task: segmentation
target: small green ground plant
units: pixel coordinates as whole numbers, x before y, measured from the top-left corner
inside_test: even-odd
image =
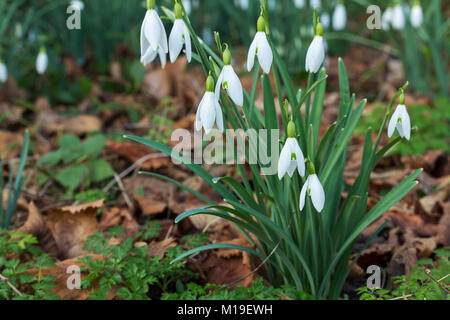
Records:
[[[88,138],[83,143],[79,137],[73,134],[68,134],[60,137],[58,141],[58,149],[43,156],[39,161],[38,166],[42,174],[38,182],[41,185],[53,178],[66,189],[69,194],[73,194],[76,189],[83,185],[84,188],[89,188],[92,184],[101,182],[114,176],[114,171],[108,161],[99,157],[103,150],[107,138],[101,134],[96,134]],[[55,175],[54,169],[63,167],[57,171]]]
[[[450,248],[445,248],[434,251],[434,255],[437,257],[436,261],[429,259],[420,260],[416,262],[416,267],[411,270],[409,277],[405,275],[393,278],[396,289],[391,290],[376,288],[370,289],[366,287],[359,288],[357,292],[360,296],[360,300],[450,300],[450,265],[449,261],[450,253]]]
[[[4,231],[0,230],[0,300],[37,300],[58,299],[58,297],[51,293],[51,289],[56,286],[52,281],[56,277],[40,273],[43,268],[52,267],[55,265],[50,255],[43,252],[41,248],[36,245],[38,242],[36,238],[26,233],[14,231]],[[37,268],[38,272],[35,275],[28,272],[30,268]]]

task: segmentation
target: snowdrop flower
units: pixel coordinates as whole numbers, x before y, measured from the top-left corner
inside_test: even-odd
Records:
[[[296,167],[301,177],[305,176],[305,160],[301,149],[296,138],[295,139],[296,133],[295,125],[292,120],[288,124],[287,133],[288,131],[288,137],[282,150],[280,154],[280,158],[278,164],[278,177],[280,181],[285,175],[287,171],[289,177],[292,177]]]
[[[195,130],[200,131],[203,127],[206,134],[209,134],[215,122],[217,123],[217,127],[221,133],[224,129],[223,124],[223,118],[222,111],[217,98],[214,92],[214,80],[210,74],[207,79],[206,84],[206,91],[200,103],[196,114],[195,125]]]
[[[391,138],[396,128],[401,137],[410,140],[411,126],[410,122],[410,118],[407,112],[405,105],[405,97],[403,93],[402,93],[399,100],[399,104],[396,109],[391,118],[388,127],[388,137]]]
[[[226,91],[234,103],[239,106],[243,107],[243,90],[242,85],[231,64],[231,53],[227,47],[223,53],[223,58],[224,66],[219,76],[215,89],[215,94],[218,101],[220,97],[220,90],[222,86]]]
[[[147,0],[147,11],[141,27],[141,35],[140,39],[141,45],[141,62],[146,65],[155,59],[158,54],[159,54],[162,66],[164,67],[166,62],[166,54],[168,51],[167,35],[161,20],[158,15],[155,9],[155,0]]]
[[[84,3],[82,1],[78,0],[72,0],[70,4],[70,7],[77,11],[82,11],[84,8]]]
[[[420,1],[415,1],[411,11],[411,13],[410,18],[412,26],[417,28],[421,26],[423,22],[423,13],[422,8],[420,4]]]
[[[404,28],[405,23],[405,19],[403,9],[401,5],[399,4],[398,4],[394,6],[392,13],[392,18],[391,22],[392,26],[395,30],[400,30]]]
[[[247,10],[248,8],[248,0],[235,0],[235,5],[239,7],[244,10]]]
[[[8,75],[7,68],[3,61],[0,58],[0,81],[1,83],[5,83],[7,79]]]
[[[314,165],[308,160],[309,175],[305,183],[302,188],[300,195],[299,207],[302,212],[306,202],[306,196],[310,196],[314,207],[318,212],[321,212],[324,206],[325,200],[325,193],[321,183],[315,171]]]
[[[382,16],[382,29],[386,31],[389,30],[391,22],[392,22],[392,13],[393,15],[392,8],[390,7],[388,7],[385,11]]]
[[[345,29],[347,20],[346,8],[345,7],[343,1],[339,1],[333,13],[333,18],[332,16],[333,22],[333,26],[334,30],[339,31]]]
[[[171,33],[169,37],[169,45],[170,59],[173,64],[181,52],[184,43],[186,49],[186,54],[188,62],[191,62],[192,54],[191,41],[189,32],[182,18],[183,13],[181,5],[177,2],[174,9],[175,13],[175,21]]]
[[[45,47],[43,47],[41,48],[36,60],[36,67],[37,73],[41,75],[45,73],[47,69],[48,63],[48,58]]]
[[[330,25],[330,16],[327,12],[323,13],[320,17],[320,21],[322,24],[324,28],[324,29],[328,29]]]
[[[311,7],[314,9],[319,9],[321,6],[321,1],[319,0],[311,0],[310,3]]]
[[[192,9],[191,4],[191,0],[183,0],[183,2],[182,2],[187,14],[189,15],[190,14]]]
[[[273,55],[272,50],[268,42],[265,31],[265,22],[264,17],[260,16],[257,23],[257,32],[248,52],[247,67],[250,72],[254,65],[255,55],[257,56],[262,69],[267,75],[270,71],[273,59]]]
[[[294,0],[294,4],[296,8],[300,9],[304,7],[305,3],[305,0]]]
[[[325,52],[323,36],[323,27],[321,23],[318,23],[315,32],[316,30],[313,40],[308,49],[306,57],[305,68],[307,72],[317,73],[325,58]]]

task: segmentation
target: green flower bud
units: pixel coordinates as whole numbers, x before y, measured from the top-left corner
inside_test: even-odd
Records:
[[[209,92],[214,92],[214,80],[211,74],[212,73],[210,73],[207,78],[206,83],[206,91]]]
[[[156,0],[147,0],[147,10],[150,10],[155,9],[155,4]]]
[[[260,32],[264,32],[265,30],[265,20],[263,16],[262,15],[258,18],[257,23],[257,31]]]
[[[321,22],[317,23],[315,35],[318,36],[323,36],[323,27],[321,23],[319,23]]]
[[[403,92],[400,94],[399,100],[399,104],[401,105],[405,105],[405,96]]]
[[[287,132],[288,138],[295,138],[296,134],[296,127],[293,121],[291,121],[293,120],[289,121],[287,128]]]
[[[309,159],[306,161],[307,163],[309,175],[311,175],[316,174],[315,167],[313,163]]]
[[[183,11],[181,5],[177,2],[174,7],[175,20],[176,19],[182,19],[183,13]]]
[[[223,53],[223,61],[225,65],[230,65],[231,63],[231,53],[227,46]]]

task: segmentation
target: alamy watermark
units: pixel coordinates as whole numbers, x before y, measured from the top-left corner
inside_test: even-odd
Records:
[[[235,130],[229,129],[223,133],[216,129],[205,135],[200,132],[193,133],[185,129],[177,129],[172,133],[171,140],[175,145],[172,152],[172,161],[176,164],[205,164],[209,165],[216,164],[225,164],[229,165],[236,164],[258,164],[261,168],[261,175],[272,175],[276,174],[280,151],[280,129],[275,129],[269,130],[263,129],[259,130],[251,129],[245,131],[242,129]]]

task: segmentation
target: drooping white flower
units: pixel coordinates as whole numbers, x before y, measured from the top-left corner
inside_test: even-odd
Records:
[[[386,31],[389,30],[392,20],[392,16],[393,12],[391,7],[388,7],[385,11],[382,16],[382,29]]]
[[[161,20],[157,13],[155,9],[155,0],[150,0],[146,14],[141,27],[141,34],[140,38],[141,48],[141,62],[146,65],[155,59],[158,53],[160,57],[161,63],[164,67],[166,60],[166,55],[168,51],[167,35]]]
[[[189,15],[190,14],[192,9],[191,4],[191,0],[183,0],[182,2],[187,14]]]
[[[224,51],[223,56],[224,66],[218,78],[217,83],[215,89],[215,94],[217,99],[219,100],[221,87],[223,87],[226,91],[232,100],[235,104],[241,107],[243,106],[243,90],[242,85],[239,78],[231,65],[231,53],[227,47]]]
[[[310,196],[314,207],[318,212],[321,212],[324,206],[325,200],[325,193],[321,183],[318,177],[315,173],[311,173],[311,172],[302,188],[300,195],[299,204],[300,210],[302,211],[305,205],[306,201],[306,196]]]
[[[268,8],[271,10],[275,9],[276,5],[276,1],[274,0],[268,0]]]
[[[411,129],[410,118],[406,109],[404,95],[402,94],[399,100],[399,104],[393,114],[390,120],[388,127],[388,137],[392,137],[392,136],[396,128],[401,137],[410,140]]]
[[[5,83],[8,77],[7,67],[6,66],[3,62],[4,61],[0,60],[0,81],[1,83]]]
[[[305,0],[294,0],[294,4],[296,8],[300,9],[304,7],[305,3]]]
[[[290,178],[292,177],[296,167],[301,177],[305,176],[305,160],[301,149],[295,136],[295,125],[291,120],[288,125],[288,137],[282,150],[280,154],[278,165],[278,178],[281,180],[287,172]]]
[[[422,8],[419,1],[416,1],[413,6],[411,10],[411,13],[410,18],[412,26],[417,28],[421,26],[423,22],[423,13]]]
[[[48,63],[48,57],[46,51],[47,50],[43,47],[41,48],[36,60],[36,67],[37,73],[41,75],[45,73],[47,69]]]
[[[307,72],[317,73],[325,58],[325,52],[323,36],[323,28],[320,22],[319,24],[318,22],[315,35],[312,42],[309,47],[307,52],[305,64],[305,68]]]
[[[200,131],[203,127],[207,135],[213,128],[215,121],[217,124],[217,126],[220,132],[223,132],[224,128],[223,123],[223,116],[221,108],[218,100],[214,92],[214,80],[210,74],[207,79],[206,86],[206,91],[201,101],[197,110],[195,122],[195,130]]]
[[[191,62],[192,55],[192,51],[190,35],[187,27],[182,19],[182,9],[180,4],[176,2],[175,7],[175,21],[171,33],[169,37],[169,45],[170,59],[173,64],[182,50],[184,44],[186,49],[186,54],[188,62]]]
[[[393,29],[397,30],[401,30],[404,28],[405,24],[405,18],[402,6],[399,4],[398,4],[394,6],[392,13],[392,18],[391,22]]]
[[[70,4],[70,7],[77,11],[82,11],[84,9],[84,5],[83,1],[79,0],[72,0]]]
[[[339,2],[334,10],[332,19],[333,25],[334,30],[339,31],[344,30],[346,26],[347,18],[346,9],[343,3],[344,2]]]
[[[244,10],[247,10],[248,8],[248,4],[249,6],[248,0],[235,0],[235,5],[239,7]]]
[[[324,28],[324,29],[328,29],[330,25],[330,16],[327,12],[323,13],[320,17],[320,21],[322,24]]]
[[[264,73],[268,74],[270,71],[273,59],[273,55],[272,50],[267,39],[265,31],[265,23],[264,19],[261,15],[258,20],[257,27],[257,32],[253,41],[251,44],[248,54],[247,65],[248,71],[251,71],[254,65],[255,56],[257,56],[260,65],[264,72]]]
[[[310,4],[313,9],[319,9],[321,6],[321,1],[319,0],[310,0]]]

